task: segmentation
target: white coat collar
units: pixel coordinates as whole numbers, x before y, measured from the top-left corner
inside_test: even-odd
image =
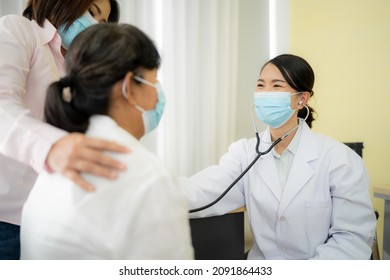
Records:
[[[279,213],[281,214],[285,210],[289,203],[297,193],[314,174],[314,171],[309,164],[309,162],[318,158],[319,157],[318,144],[315,139],[314,135],[306,123],[302,124],[302,132],[296,153],[283,192],[278,177],[274,156],[270,153],[261,157],[256,167],[258,173],[264,181],[269,189],[280,203]],[[261,136],[260,134],[261,143],[260,146],[260,151],[265,151],[269,146],[271,142],[271,137],[268,127]]]
[[[297,152],[294,158],[284,189],[280,203],[279,212],[279,216],[281,216],[288,206],[291,201],[297,194],[305,185],[314,174],[314,170],[310,164],[310,162],[319,158],[319,148],[318,143],[314,135],[306,123],[303,126],[303,130]]]

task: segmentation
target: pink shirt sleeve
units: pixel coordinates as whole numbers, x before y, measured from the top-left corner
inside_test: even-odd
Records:
[[[62,71],[59,66],[63,64],[63,58],[60,54],[60,47],[54,44],[60,42],[55,29],[47,20],[45,24],[45,28],[41,28],[34,22],[20,16],[7,16],[0,19],[0,149],[0,153],[33,167],[37,172],[41,172],[45,165],[47,155],[52,145],[67,133],[48,124],[43,121],[44,104],[47,87],[53,82],[60,78]],[[57,53],[52,53],[57,50]]]

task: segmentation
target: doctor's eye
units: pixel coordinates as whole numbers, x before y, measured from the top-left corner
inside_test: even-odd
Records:
[[[256,87],[259,88],[263,88],[264,86],[264,84],[260,83],[258,83]]]
[[[91,10],[93,9],[89,9],[88,12],[92,15],[90,16],[95,17],[95,13]]]

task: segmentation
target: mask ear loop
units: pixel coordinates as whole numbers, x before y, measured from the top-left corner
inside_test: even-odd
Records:
[[[145,110],[138,105],[136,104],[133,106],[139,111],[142,113],[145,113],[147,111]]]

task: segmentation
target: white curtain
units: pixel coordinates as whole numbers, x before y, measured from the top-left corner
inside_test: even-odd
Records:
[[[167,165],[174,169],[178,175],[190,175],[202,168],[215,162],[233,140],[235,131],[236,110],[238,35],[239,0],[200,0],[196,1],[164,0],[163,13],[163,78],[168,100],[166,113],[164,117],[163,144],[164,159]]]

